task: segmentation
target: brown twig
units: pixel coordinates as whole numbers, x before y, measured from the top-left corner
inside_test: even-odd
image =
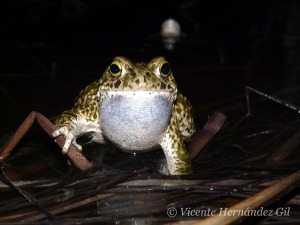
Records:
[[[269,187],[258,193],[238,203],[227,209],[230,213],[238,210],[246,212],[246,210],[254,210],[261,206],[265,205],[268,202],[277,197],[293,190],[296,186],[296,185],[300,180],[300,170],[282,180]],[[241,214],[235,213],[237,214],[231,215],[225,214],[222,216],[215,215],[201,221],[193,223],[193,225],[227,225],[232,223],[236,221],[242,217],[242,212]]]
[[[282,144],[278,149],[278,150],[273,153],[265,162],[266,165],[268,166],[272,166],[277,165],[281,162],[285,160],[290,154],[292,154],[295,149],[300,143],[300,130],[298,130],[295,134]]]
[[[56,128],[55,127],[48,119],[41,114],[37,112],[33,111],[29,115],[24,121],[14,134],[10,140],[0,149],[0,161],[4,160],[10,155],[14,148],[30,128],[35,120],[38,122],[38,123],[47,134],[52,138],[52,134]],[[86,170],[92,167],[92,163],[88,161],[82,153],[72,144],[69,149],[67,155],[74,164],[77,167],[82,170]],[[63,147],[65,140],[64,136],[59,136],[55,141],[60,147],[61,148]]]
[[[73,202],[69,202],[69,204],[63,204],[63,206],[57,205],[56,205],[54,209],[49,210],[50,213],[54,215],[61,213],[83,206],[96,202],[105,198],[107,198],[113,195],[114,194],[102,194],[103,191],[116,185],[121,183],[134,176],[144,172],[148,170],[149,169],[143,169],[127,174],[123,174],[101,185],[97,188],[91,193],[87,194],[91,197],[82,196],[84,197],[76,198]],[[22,219],[23,222],[32,222],[45,218],[45,214],[34,214],[36,215],[29,214],[31,215],[26,215],[26,218]]]
[[[2,166],[1,167],[2,176],[0,176],[0,179],[9,186],[20,194],[24,197],[34,206],[38,209],[45,214],[45,216],[49,217],[49,219],[53,220],[54,218],[54,216],[44,207],[33,197],[31,195],[21,188],[14,185],[12,181],[6,176]]]
[[[215,135],[222,127],[227,118],[227,116],[219,112],[216,112],[210,117],[204,127],[197,133],[194,136],[189,144],[189,155],[192,160],[196,158],[196,157],[202,149]]]

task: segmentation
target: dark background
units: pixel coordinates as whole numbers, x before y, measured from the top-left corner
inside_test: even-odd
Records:
[[[158,55],[164,55],[171,64],[176,79],[181,90],[191,101],[197,113],[206,113],[217,110],[230,114],[231,105],[244,105],[244,89],[247,84],[272,94],[277,94],[297,104],[299,66],[300,2],[296,0],[262,0],[258,1],[236,0],[228,1],[216,0],[138,1],[112,0],[108,1],[76,0],[24,0],[22,1],[1,1],[0,8],[0,135],[14,130],[32,110],[36,110],[50,118],[57,115],[63,110],[72,106],[73,100],[80,90],[99,77],[115,56],[122,55],[134,61],[147,61]],[[180,23],[183,35],[173,50],[165,49],[159,34],[162,22],[169,18],[174,18]]]

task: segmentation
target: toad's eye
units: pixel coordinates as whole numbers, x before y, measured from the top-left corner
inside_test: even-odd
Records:
[[[160,75],[165,78],[170,75],[171,71],[171,68],[169,63],[165,61],[161,62],[161,63],[159,67],[160,69]]]
[[[122,72],[122,67],[121,63],[117,62],[119,61],[114,61],[110,66],[110,72],[112,76],[117,78],[118,76],[119,78]]]

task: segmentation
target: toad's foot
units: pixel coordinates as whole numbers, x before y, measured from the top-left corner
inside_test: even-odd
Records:
[[[80,152],[81,150],[82,152],[82,146],[78,144],[77,145],[76,138],[72,132],[70,132],[68,128],[64,126],[56,130],[52,133],[52,136],[55,138],[61,135],[63,135],[64,136],[66,140],[63,147],[62,152],[64,154],[66,154],[68,151],[72,143],[73,144],[74,144]]]

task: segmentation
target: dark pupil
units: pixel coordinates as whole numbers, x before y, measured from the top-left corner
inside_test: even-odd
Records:
[[[119,69],[118,65],[114,64],[113,63],[110,67],[111,72],[114,74],[116,74],[120,72],[120,67]]]
[[[169,74],[170,70],[170,65],[168,63],[164,63],[161,68],[161,73],[165,75]]]

